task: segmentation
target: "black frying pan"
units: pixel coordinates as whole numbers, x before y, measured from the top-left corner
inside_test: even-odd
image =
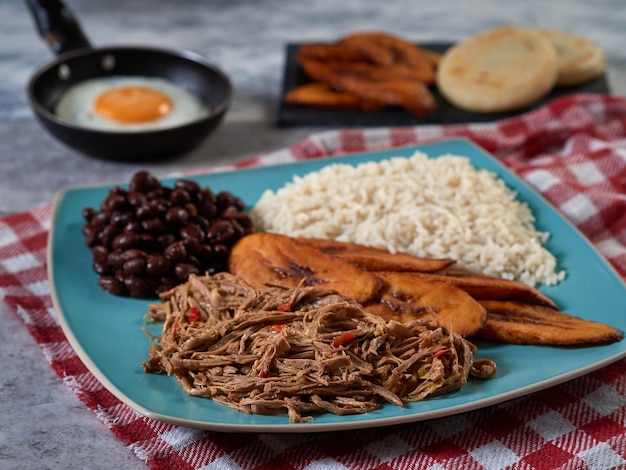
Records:
[[[148,47],[113,47],[93,48],[73,16],[59,0],[26,0],[40,34],[58,56],[39,68],[30,79],[27,89],[29,101],[36,116],[43,126],[54,136],[67,145],[90,156],[111,160],[126,161],[151,160],[176,156],[186,152],[199,145],[220,122],[231,103],[232,85],[224,73],[195,53]],[[73,85],[86,79],[114,75],[139,75],[165,78],[200,96],[209,109],[208,115],[189,124],[161,130],[132,132],[115,132],[86,129],[60,119],[53,112],[55,105],[66,90]]]

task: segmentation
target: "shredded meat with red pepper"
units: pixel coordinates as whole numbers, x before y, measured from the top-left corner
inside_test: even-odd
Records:
[[[210,276],[191,276],[187,282],[162,294],[162,302],[149,307],[148,318],[164,323],[161,337],[155,337],[143,366],[146,372],[174,374],[188,395],[208,398],[245,413],[270,414],[288,413],[291,422],[306,422],[316,413],[329,412],[341,415],[364,413],[379,408],[385,401],[398,405],[457,390],[466,383],[470,375],[485,379],[496,372],[493,361],[474,361],[475,346],[458,335],[448,332],[437,324],[435,317],[408,323],[388,322],[366,311],[354,301],[333,291],[323,291],[308,287],[255,289],[227,272]]]

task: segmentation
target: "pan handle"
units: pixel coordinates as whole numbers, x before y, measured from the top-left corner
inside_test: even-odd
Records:
[[[70,50],[92,46],[84,34],[79,23],[70,10],[59,0],[26,0],[27,5],[35,22],[38,32],[55,54],[60,54]]]

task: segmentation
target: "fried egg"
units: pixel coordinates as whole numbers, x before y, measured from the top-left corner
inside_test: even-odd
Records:
[[[68,89],[61,98],[54,111],[58,117],[71,123],[86,128],[106,131],[125,132],[155,130],[174,127],[194,121],[206,115],[209,110],[199,97],[166,79],[154,77],[130,76],[111,76],[85,80]]]

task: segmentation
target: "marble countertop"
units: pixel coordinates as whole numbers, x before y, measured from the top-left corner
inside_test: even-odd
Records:
[[[233,81],[235,92],[233,105],[220,127],[199,149],[174,160],[137,165],[96,160],[76,153],[51,138],[33,118],[23,89],[35,68],[53,57],[37,33],[23,1],[0,0],[0,119],[0,216],[51,203],[59,188],[77,184],[126,181],[140,166],[160,175],[188,169],[229,163],[294,144],[322,128],[280,128],[276,126],[286,43],[314,40],[332,40],[351,31],[373,29],[390,31],[419,42],[453,42],[481,29],[504,24],[562,28],[585,35],[596,41],[606,53],[608,65],[607,76],[612,92],[626,97],[626,50],[623,46],[623,26],[626,22],[626,11],[621,0],[607,0],[597,3],[580,0],[568,0],[515,2],[443,0],[436,2],[401,0],[361,0],[301,2],[270,0],[235,2],[225,0],[172,2],[161,0],[112,0],[107,2],[67,1],[94,45],[143,44],[192,50],[220,65]],[[5,359],[0,374],[0,413],[4,422],[0,430],[0,468],[142,468],[146,466],[115,438],[59,379],[17,317],[3,304],[0,309],[3,326],[0,330],[0,355]]]

